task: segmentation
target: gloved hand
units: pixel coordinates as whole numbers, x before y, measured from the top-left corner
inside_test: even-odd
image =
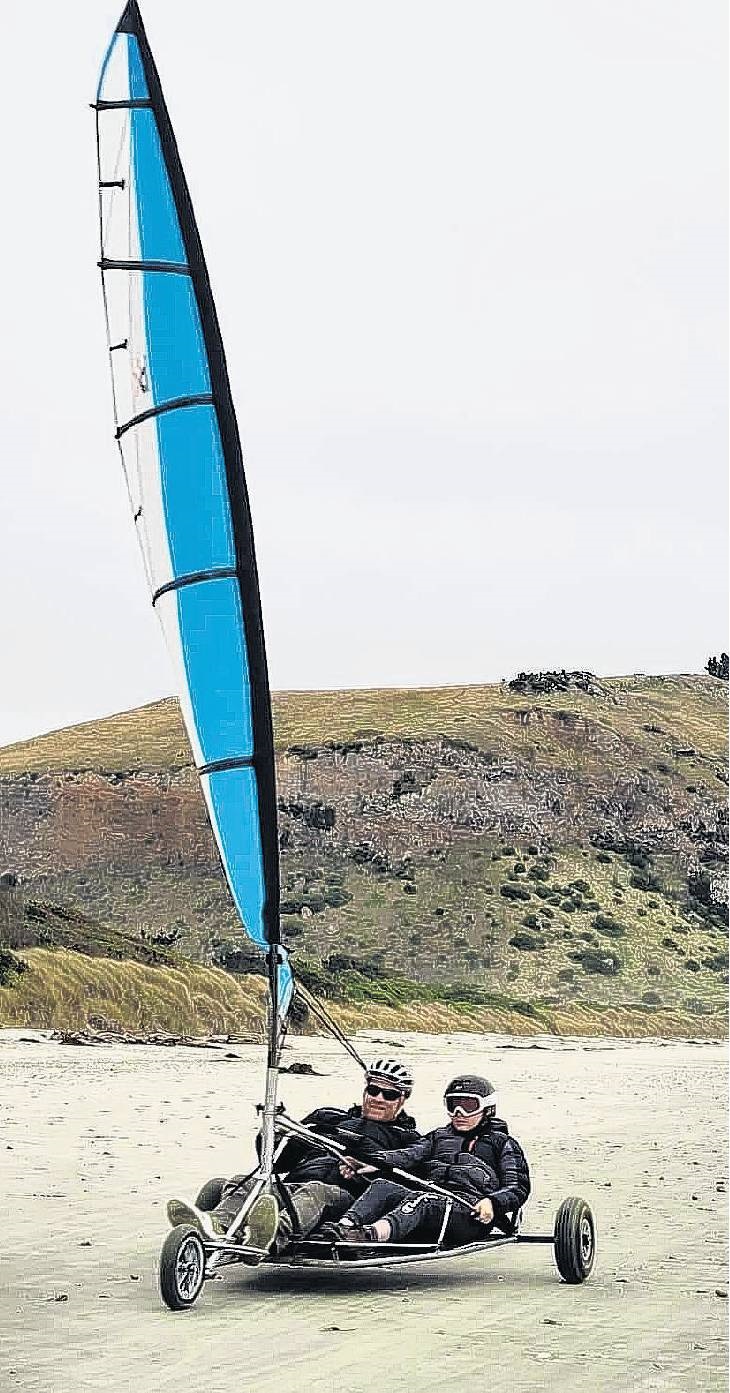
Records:
[[[446,1183],[448,1178],[449,1166],[447,1163],[440,1161],[432,1161],[427,1163],[425,1170],[426,1178],[442,1185]]]

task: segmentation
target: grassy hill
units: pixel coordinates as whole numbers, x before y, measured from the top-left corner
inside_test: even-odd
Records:
[[[276,747],[282,751],[293,746],[317,746],[324,741],[340,744],[376,737],[408,740],[438,737],[467,741],[481,749],[512,749],[517,738],[540,762],[561,765],[569,760],[590,765],[593,756],[589,747],[571,750],[560,734],[561,714],[568,708],[571,720],[594,724],[609,740],[612,735],[630,744],[640,763],[655,764],[665,756],[682,761],[680,773],[698,769],[713,776],[727,758],[726,685],[714,678],[699,676],[648,677],[641,675],[604,680],[606,698],[601,701],[579,690],[530,697],[511,693],[507,684],[457,686],[426,689],[386,689],[275,693],[272,698]],[[56,731],[0,749],[0,775],[88,770],[116,772],[138,769],[160,770],[190,765],[191,755],[177,700],[169,699],[131,711]],[[537,733],[529,717],[537,711],[544,715]]]
[[[282,847],[282,922],[296,965],[304,979],[363,1021],[394,1010],[404,1020],[424,1010],[440,1019],[508,1020],[524,1029],[599,1028],[632,1033],[719,1033],[723,1028],[728,962],[725,870],[727,685],[711,677],[633,677],[548,692],[511,690],[507,684],[418,690],[277,694],[274,703]],[[243,944],[207,829],[177,702],[167,701],[0,750],[0,864],[19,874],[20,886],[7,894],[4,931],[0,888],[0,938],[19,946],[140,958],[146,972],[173,971],[182,954],[206,968],[225,966],[239,988],[257,962]]]

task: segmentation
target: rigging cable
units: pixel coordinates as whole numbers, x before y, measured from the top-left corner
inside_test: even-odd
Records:
[[[333,1019],[323,1005],[303,984],[300,980],[295,979],[295,991],[319,1020],[332,1034],[363,1070],[367,1071],[367,1065],[357,1051],[352,1043]]]

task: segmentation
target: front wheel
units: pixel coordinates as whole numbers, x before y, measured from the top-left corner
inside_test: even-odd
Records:
[[[205,1251],[199,1234],[186,1224],[175,1226],[167,1235],[160,1254],[159,1271],[160,1292],[164,1302],[172,1310],[185,1310],[193,1305],[200,1293],[205,1279]]]
[[[570,1197],[562,1202],[557,1212],[554,1231],[554,1254],[559,1273],[566,1283],[577,1284],[584,1282],[590,1274],[594,1265],[596,1253],[596,1226],[591,1207],[580,1197]]]

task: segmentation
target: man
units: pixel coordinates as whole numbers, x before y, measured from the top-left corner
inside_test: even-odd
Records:
[[[341,1160],[297,1137],[291,1137],[277,1162],[279,1205],[273,1196],[265,1193],[253,1204],[241,1233],[241,1242],[262,1254],[269,1249],[281,1250],[294,1237],[305,1237],[324,1220],[336,1220],[369,1183],[350,1165],[341,1168]],[[370,1151],[407,1144],[419,1136],[414,1120],[402,1109],[414,1086],[410,1069],[401,1062],[384,1057],[367,1066],[362,1103],[347,1109],[319,1108],[303,1119],[303,1125],[323,1136]],[[171,1224],[190,1223],[208,1237],[223,1236],[240,1211],[256,1180],[251,1176],[234,1176],[225,1186],[219,1204],[208,1214],[181,1200],[171,1200],[166,1208]]]
[[[469,1204],[453,1204],[444,1237],[450,1246],[479,1240],[488,1228],[505,1226],[507,1216],[522,1207],[531,1192],[528,1164],[520,1146],[510,1135],[506,1123],[496,1117],[496,1092],[483,1076],[461,1075],[449,1083],[444,1096],[450,1122],[404,1148],[384,1150],[374,1157],[375,1166],[365,1165],[353,1158],[346,1158],[343,1173],[372,1174],[380,1164],[409,1170],[444,1187]],[[435,1242],[441,1233],[449,1201],[440,1195],[414,1191],[389,1179],[378,1179],[345,1211],[339,1222],[325,1225],[320,1234],[334,1241],[363,1244],[408,1241],[418,1229],[418,1241]]]

